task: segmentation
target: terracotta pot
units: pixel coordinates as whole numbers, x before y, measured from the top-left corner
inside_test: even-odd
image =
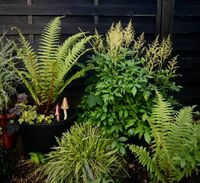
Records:
[[[15,133],[11,134],[8,134],[7,132],[7,128],[9,121],[9,120],[14,118],[14,115],[12,114],[8,114],[4,115],[0,114],[0,126],[2,129],[2,134],[0,136],[0,143],[5,149],[9,149],[15,146],[16,142],[16,135]]]

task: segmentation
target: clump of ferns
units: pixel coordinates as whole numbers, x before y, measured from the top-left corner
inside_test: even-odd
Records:
[[[198,174],[200,165],[200,123],[193,120],[193,111],[194,107],[185,107],[178,111],[173,110],[172,105],[168,102],[164,101],[163,97],[158,93],[157,96],[156,103],[152,111],[151,117],[148,121],[152,131],[152,136],[153,140],[148,150],[143,147],[135,145],[130,145],[131,150],[135,155],[138,159],[141,164],[149,171],[151,178],[153,182],[163,182],[163,183],[180,181],[184,177],[191,176],[194,171]]]

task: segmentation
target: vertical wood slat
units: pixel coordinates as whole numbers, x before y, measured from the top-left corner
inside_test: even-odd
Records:
[[[33,19],[32,15],[28,15],[28,24],[31,24],[29,25],[33,24]],[[33,34],[30,34],[29,36],[29,40],[32,44],[34,40]],[[31,6],[32,4],[32,0],[27,0],[27,5]]]
[[[157,8],[156,23],[156,33],[159,34],[160,34],[161,30],[161,26],[162,14],[162,4],[163,0],[157,0]]]
[[[99,22],[99,17],[98,16],[94,16],[94,24],[98,24]],[[99,5],[99,0],[94,0],[94,5],[97,6]]]
[[[174,8],[175,0],[163,0],[162,7],[162,12],[161,33],[161,37],[167,36],[168,35],[172,33],[173,18],[174,12]]]
[[[173,18],[174,12],[174,8],[175,0],[157,0],[157,21],[156,32],[161,35],[161,39],[166,36],[172,33]]]

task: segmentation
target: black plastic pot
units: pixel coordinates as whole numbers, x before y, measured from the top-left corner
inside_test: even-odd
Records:
[[[68,117],[66,121],[61,121],[57,122],[57,121],[47,124],[37,124],[31,125],[24,123],[20,126],[20,131],[22,138],[23,145],[26,152],[38,152],[47,153],[52,149],[50,148],[56,145],[57,145],[56,138],[57,137],[61,137],[62,133],[65,132],[70,129],[71,126],[73,125],[76,118],[76,111],[71,109],[72,110],[68,110]]]

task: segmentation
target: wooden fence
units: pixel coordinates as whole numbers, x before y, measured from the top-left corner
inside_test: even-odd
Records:
[[[65,18],[62,23],[62,31],[63,37],[79,32],[79,28],[84,31],[88,31],[94,33],[95,28],[101,33],[105,33],[112,23],[120,20],[124,25],[132,19],[137,33],[145,32],[145,36],[147,40],[152,40],[158,33],[162,37],[171,33],[172,35],[174,46],[174,53],[179,55],[179,65],[181,66],[179,71],[182,75],[182,79],[178,79],[178,82],[185,87],[178,96],[180,98],[186,103],[194,104],[200,102],[200,17],[200,0],[0,0],[0,34],[7,29],[10,36],[15,36],[16,32],[10,30],[10,27],[16,26],[19,27],[24,34],[28,35],[33,44],[37,43],[43,27],[52,17],[56,16],[65,15]],[[82,92],[80,81],[69,90],[73,90],[73,95],[70,97],[80,96]]]

